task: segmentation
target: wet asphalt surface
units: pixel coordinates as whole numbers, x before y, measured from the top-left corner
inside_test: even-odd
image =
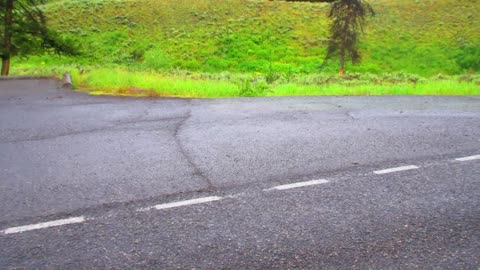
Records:
[[[303,97],[216,99],[205,100],[96,97],[57,88],[55,81],[0,81],[0,230],[76,216],[85,216],[86,222],[19,233],[0,235],[0,269],[478,269],[480,265],[480,160],[460,162],[456,158],[480,154],[480,97]],[[222,200],[208,203],[161,210],[137,211],[153,205],[218,195]],[[285,190],[265,190],[278,185],[307,181],[314,179],[327,179],[327,184]],[[415,164],[420,169],[380,175],[372,171]]]

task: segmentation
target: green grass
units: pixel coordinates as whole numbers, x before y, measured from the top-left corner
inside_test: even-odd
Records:
[[[219,97],[236,96],[237,90],[236,85],[226,81],[215,81],[204,79],[181,79],[174,77],[151,73],[139,72],[128,72],[119,70],[101,69],[87,74],[82,74],[74,73],[73,78],[78,86],[83,89],[87,88],[96,89],[89,92],[92,94],[115,94],[139,96],[154,96],[193,97]]]
[[[320,71],[319,67],[325,55],[329,23],[327,16],[328,4],[318,3],[290,3],[279,1],[255,0],[95,0],[71,0],[67,1],[50,1],[45,7],[50,26],[58,31],[66,38],[76,41],[83,49],[84,55],[71,58],[59,58],[52,55],[46,55],[15,59],[15,65],[41,64],[55,66],[68,64],[93,65],[115,67],[136,71],[164,71],[172,69],[180,69],[201,72],[267,72],[271,65],[278,72],[291,71],[298,74],[325,72],[335,74],[338,62],[332,61]],[[403,72],[427,76],[443,73],[452,75],[480,71],[480,17],[477,12],[480,8],[480,0],[370,0],[378,15],[370,19],[361,46],[364,57],[361,64],[347,67],[348,71],[374,73]]]
[[[73,72],[73,78],[78,88],[87,90],[90,94],[97,95],[157,96],[172,97],[184,97],[213,98],[247,96],[281,96],[352,95],[480,95],[480,76],[469,75],[460,77],[442,76],[425,79],[417,76],[405,74],[392,74],[381,76],[366,74],[359,74],[342,77],[332,76],[324,74],[296,75],[289,78],[286,74],[278,75],[274,81],[268,82],[266,76],[259,74],[233,74],[229,73],[213,74],[182,72],[161,74],[149,72],[130,72],[122,70],[100,69],[82,73],[78,71]]]
[[[392,85],[379,85],[371,83],[367,83],[359,85],[355,85],[351,86],[338,84],[332,84],[320,86],[308,86],[292,84],[281,85],[274,88],[271,96],[316,96],[321,95],[346,96],[353,96],[364,95],[368,96],[379,95],[480,95],[480,87],[473,85],[470,83],[460,83],[454,80],[449,80],[447,81],[427,81],[416,84],[407,83],[403,83]]]
[[[479,75],[467,75],[472,80],[459,80],[460,74],[477,74],[480,70],[480,15],[480,0],[370,0],[377,13],[376,17],[369,19],[367,29],[361,40],[362,62],[358,65],[347,64],[348,77],[342,79],[336,76],[338,63],[334,59],[320,69],[326,50],[329,22],[327,16],[328,4],[290,3],[279,1],[255,0],[81,0],[59,1],[51,0],[43,7],[49,18],[49,25],[61,33],[63,38],[75,41],[82,48],[83,55],[71,57],[60,57],[50,54],[17,57],[13,59],[12,74],[57,74],[73,71],[74,83],[78,88],[94,89],[91,94],[104,94],[152,96],[208,97],[316,95],[479,95]],[[446,74],[445,78],[436,78],[436,74]]]

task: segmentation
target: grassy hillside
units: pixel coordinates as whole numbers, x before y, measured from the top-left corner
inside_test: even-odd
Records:
[[[318,72],[325,53],[329,22],[326,16],[329,4],[295,3],[260,0],[70,0],[66,1],[52,1],[45,6],[52,27],[61,32],[65,38],[74,39],[82,48],[84,55],[74,58],[58,57],[47,55],[15,59],[13,72],[21,72],[22,69],[40,65],[52,69],[56,66],[72,64],[85,66],[120,67],[129,70],[138,71],[179,69],[203,72],[254,72],[313,73]],[[480,70],[480,0],[370,0],[378,15],[371,19],[361,45],[364,56],[363,62],[358,66],[347,65],[347,71],[376,73],[403,72],[427,76],[438,74],[458,74]],[[337,63],[332,60],[321,72],[335,72]]]

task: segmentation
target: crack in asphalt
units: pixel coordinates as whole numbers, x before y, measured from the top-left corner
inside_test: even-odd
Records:
[[[338,109],[339,109],[340,112],[352,120],[360,120],[352,115],[352,111],[347,110],[341,105],[335,103],[329,102],[321,102],[323,103],[334,107]]]
[[[54,136],[40,136],[27,139],[12,140],[8,140],[0,141],[0,144],[14,143],[33,142],[37,141],[50,140],[63,137],[72,136],[84,134],[107,131],[113,131],[117,130],[123,126],[138,123],[148,123],[166,121],[172,121],[182,119],[185,117],[179,116],[177,117],[171,117],[158,119],[140,120],[130,120],[117,123],[113,125],[103,127],[84,130],[75,131],[64,133],[58,134]],[[140,128],[133,128],[130,130],[140,130]]]
[[[179,151],[186,159],[188,163],[193,169],[193,175],[202,178],[207,184],[207,189],[204,191],[215,191],[216,189],[211,180],[208,176],[206,176],[194,161],[193,159],[187,151],[184,146],[179,136],[181,130],[185,124],[191,117],[191,108],[190,108],[186,115],[176,126],[174,132],[174,139],[178,147]]]
[[[0,144],[12,143],[33,142],[37,141],[50,140],[62,137],[72,136],[91,133],[106,131],[112,131],[116,130],[120,127],[132,124],[141,123],[147,123],[165,121],[172,121],[180,119],[183,119],[183,116],[178,116],[162,118],[148,119],[144,119],[150,115],[150,111],[153,106],[157,104],[157,102],[152,102],[140,113],[138,115],[127,120],[114,122],[114,124],[105,126],[104,127],[81,130],[62,133],[52,136],[35,136],[31,138],[26,139],[8,140],[0,141]],[[124,130],[140,130],[136,128],[128,129],[125,128]]]
[[[268,181],[264,185],[256,186],[252,188],[247,185],[211,190],[200,189],[183,192],[176,192],[140,199],[134,199],[126,201],[118,201],[106,203],[59,212],[47,215],[34,216],[30,216],[9,220],[0,221],[0,228],[4,227],[19,226],[22,224],[35,223],[39,223],[48,220],[53,220],[62,219],[74,216],[87,216],[97,218],[102,216],[110,218],[116,216],[122,215],[126,211],[137,211],[142,208],[155,204],[183,200],[196,197],[198,198],[198,194],[203,194],[203,196],[208,196],[212,195],[211,191],[225,198],[235,198],[248,196],[252,194],[261,194],[265,193],[265,188],[278,185],[283,183],[273,179]],[[308,176],[304,175],[296,177],[285,183],[297,182],[304,179],[317,179],[319,174],[325,179],[332,183],[336,183],[359,178],[368,177],[376,167],[381,168],[391,163],[390,161],[386,164],[380,163],[373,165],[357,166],[341,170],[336,170],[327,172],[323,171]],[[424,158],[412,160],[399,160],[394,163],[409,163],[416,164],[421,168],[431,168],[434,166],[453,166],[460,164],[452,160],[456,156],[467,155],[472,152],[458,152],[458,153],[440,157],[434,156],[428,156]],[[428,180],[433,180],[422,170],[418,170],[418,174]],[[187,121],[190,116],[186,116],[182,122]]]

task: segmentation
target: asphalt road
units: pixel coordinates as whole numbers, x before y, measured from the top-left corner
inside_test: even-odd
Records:
[[[480,265],[480,109],[480,97],[312,97],[191,100],[179,99],[142,99],[111,97],[94,97],[59,89],[53,81],[0,81],[0,269],[333,269],[478,269]]]

